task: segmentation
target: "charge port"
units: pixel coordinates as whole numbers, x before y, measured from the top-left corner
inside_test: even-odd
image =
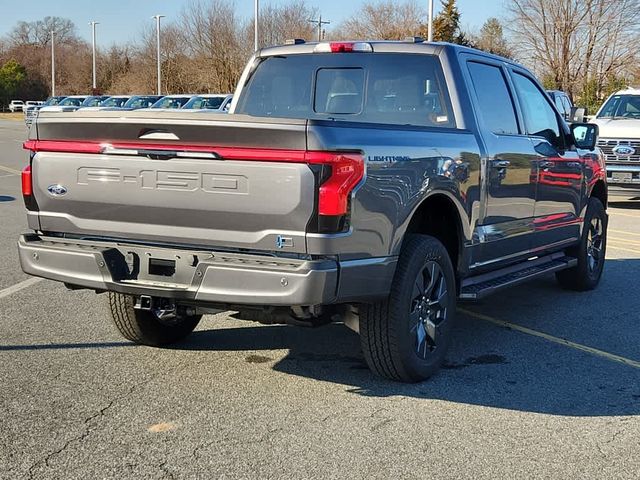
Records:
[[[149,261],[149,266],[148,271],[150,275],[154,275],[161,276],[170,277],[174,275],[176,270],[175,264],[175,260],[158,259],[151,258]]]

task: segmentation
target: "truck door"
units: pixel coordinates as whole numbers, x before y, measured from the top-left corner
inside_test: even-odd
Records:
[[[525,130],[532,144],[536,154],[537,173],[534,230],[532,241],[534,249],[543,249],[580,238],[580,213],[582,204],[583,190],[584,163],[577,152],[568,149],[564,124],[537,83],[526,72],[510,71],[521,110]]]
[[[521,128],[518,123],[515,103],[510,91],[506,70],[501,63],[483,59],[466,62],[476,104],[475,108],[486,150],[484,212],[474,234],[480,242],[474,254],[474,263],[478,266],[500,260],[507,261],[527,252],[530,248],[530,236],[535,205],[536,154],[529,138],[521,133]]]

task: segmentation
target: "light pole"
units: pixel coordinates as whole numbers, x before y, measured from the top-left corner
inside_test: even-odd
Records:
[[[54,43],[55,31],[52,30],[51,33],[51,96],[55,96],[55,47]]]
[[[259,48],[259,0],[255,0],[254,3],[254,51],[257,51]]]
[[[157,51],[157,94],[161,96],[161,60],[160,37],[160,19],[166,17],[163,15],[155,15],[151,18],[156,18],[156,29]]]
[[[318,42],[322,42],[322,36],[323,25],[327,25],[331,23],[330,21],[324,21],[322,20],[322,16],[320,15],[318,20],[312,19],[308,20],[309,22],[314,24],[317,25],[318,33]]]
[[[429,0],[428,3],[428,41],[431,42],[433,41],[433,14],[434,4],[433,0]]]
[[[95,94],[97,89],[96,74],[96,26],[100,22],[92,21],[88,24],[92,26],[92,82],[93,94]]]

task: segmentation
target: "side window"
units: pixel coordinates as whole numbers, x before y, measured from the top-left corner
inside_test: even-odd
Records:
[[[567,96],[563,96],[563,103],[565,107],[565,111],[568,117],[571,113],[572,106],[568,97]]]
[[[479,104],[479,109],[486,125],[494,134],[519,134],[516,116],[512,99],[507,86],[502,70],[498,67],[476,62],[468,62],[469,71]]]
[[[567,114],[565,107],[563,103],[563,98],[561,95],[557,95],[553,97],[555,98],[555,104],[559,112],[563,115]]]
[[[516,90],[522,108],[526,130],[529,135],[545,137],[553,146],[560,147],[560,132],[558,119],[554,110],[548,102],[547,98],[540,90],[533,81],[521,74],[515,73],[513,77]]]

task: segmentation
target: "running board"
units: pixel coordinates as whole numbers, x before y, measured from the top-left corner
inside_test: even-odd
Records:
[[[547,274],[573,267],[577,265],[577,259],[572,257],[568,257],[563,253],[557,253],[551,255],[540,257],[492,272],[465,279],[462,283],[459,298],[465,300],[478,300],[491,294],[500,289],[517,285]]]

